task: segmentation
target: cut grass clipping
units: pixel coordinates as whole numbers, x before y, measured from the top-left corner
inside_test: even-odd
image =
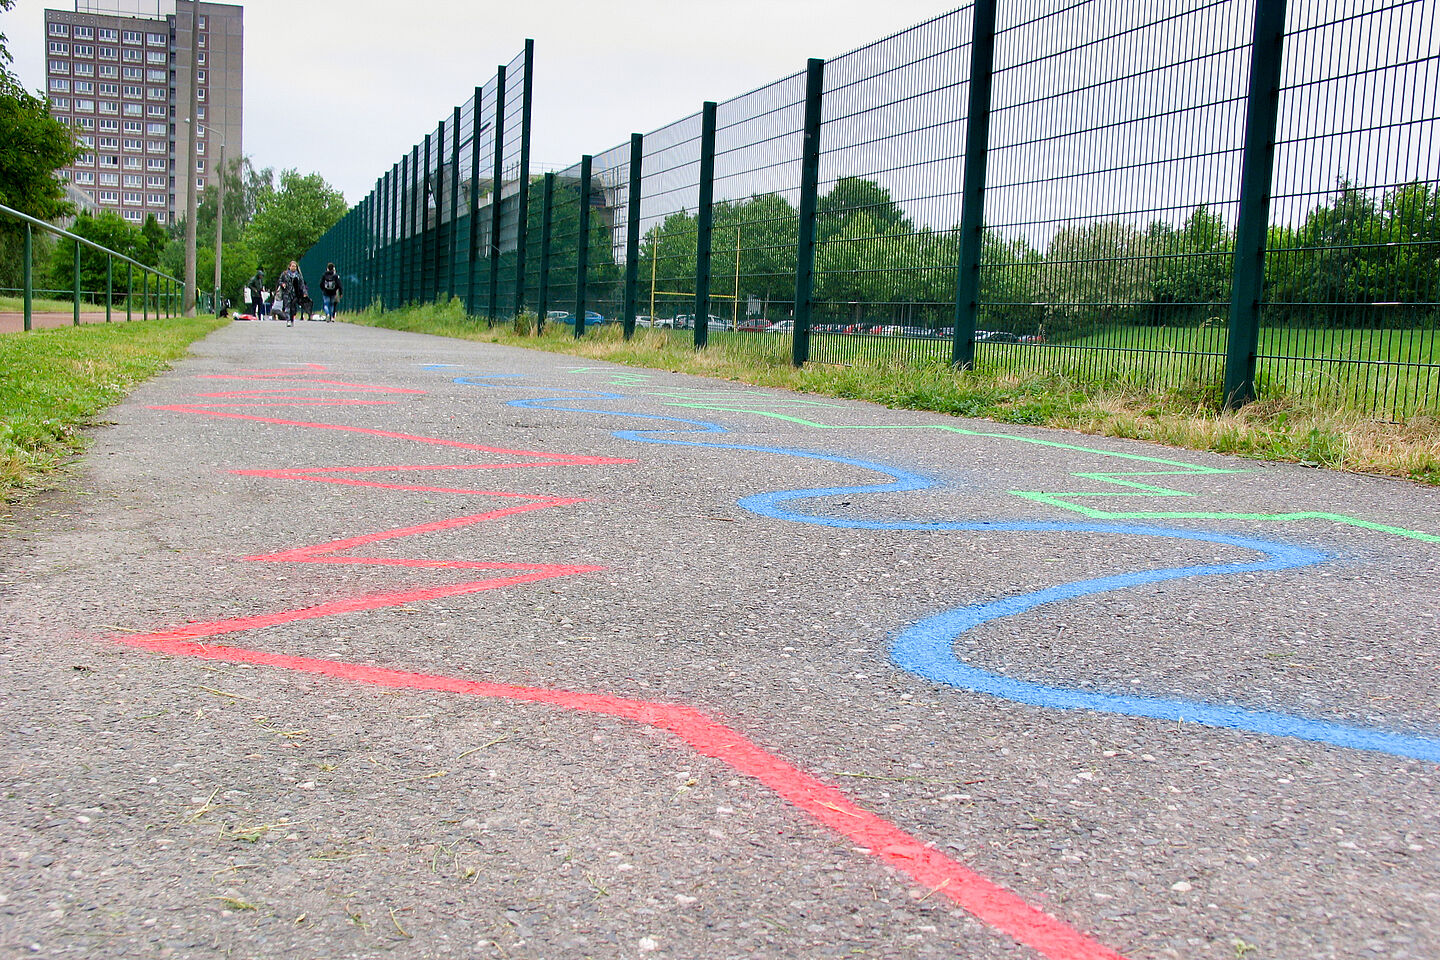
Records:
[[[896,408],[930,411],[1007,423],[1071,429],[1090,434],[1151,441],[1176,447],[1397,477],[1440,486],[1440,419],[1419,413],[1402,424],[1375,421],[1353,411],[1308,398],[1280,395],[1229,412],[1220,410],[1212,391],[1201,388],[1157,390],[1140,377],[1117,377],[1107,382],[1079,382],[1062,376],[979,371],[959,372],[942,363],[928,366],[860,358],[845,366],[812,363],[797,371],[773,344],[789,339],[758,334],[711,334],[712,346],[695,352],[688,332],[638,330],[631,342],[624,341],[617,323],[591,329],[578,341],[569,326],[551,323],[539,337],[533,334],[533,317],[489,328],[482,319],[467,317],[458,301],[383,312],[371,310],[346,318],[354,322],[392,329],[503,344],[840,398],[869,401]]]
[[[185,355],[190,344],[228,322],[208,319],[155,320],[141,323],[102,324],[0,335],[0,476],[0,487],[8,504],[23,489],[43,486],[47,477],[84,446],[78,430],[100,411],[122,399],[136,384],[166,369],[172,361]]]

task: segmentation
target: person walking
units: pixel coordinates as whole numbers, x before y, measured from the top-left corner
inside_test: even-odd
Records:
[[[340,277],[335,268],[334,262],[327,264],[326,270],[322,276],[320,284],[323,300],[323,306],[326,322],[333,322],[343,291]]]
[[[281,309],[288,326],[293,327],[296,313],[302,300],[307,296],[305,282],[297,261],[292,260],[285,271],[280,274],[277,291],[282,305]]]
[[[265,308],[264,293],[265,280],[263,268],[257,267],[257,271],[247,284],[247,288],[249,292],[249,300],[254,309],[255,315],[260,319],[264,319],[266,312]]]

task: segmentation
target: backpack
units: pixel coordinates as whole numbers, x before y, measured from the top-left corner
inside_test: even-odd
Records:
[[[322,277],[321,287],[322,291],[327,294],[332,295],[338,290],[338,277],[334,275],[328,274]]]

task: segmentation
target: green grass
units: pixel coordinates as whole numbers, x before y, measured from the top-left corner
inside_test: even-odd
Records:
[[[788,363],[789,338],[762,334],[712,335],[710,347],[697,354],[687,332],[641,331],[628,343],[621,339],[618,325],[607,325],[577,341],[570,327],[550,326],[543,336],[519,335],[510,324],[489,328],[484,321],[466,317],[459,302],[386,312],[370,311],[348,317],[352,322],[575,355],[633,366],[682,372],[833,397],[877,402],[893,408],[924,410],[1008,423],[1073,429],[1092,434],[1153,441],[1177,447],[1401,477],[1440,486],[1440,416],[1418,412],[1401,424],[1380,422],[1346,406],[1283,392],[1234,412],[1219,409],[1213,380],[1205,370],[1173,381],[1133,371],[1097,377],[998,369],[958,372],[943,361],[924,363],[903,356],[855,357],[847,364],[813,363],[797,370]]]
[[[69,299],[60,300],[34,298],[32,302],[32,311],[36,313],[73,313],[73,301]],[[22,297],[0,296],[0,312],[11,313],[23,313],[24,306]],[[104,303],[90,303],[82,297],[81,313],[104,313]],[[123,313],[124,307],[123,299],[113,308]],[[136,303],[138,310],[139,294],[137,290]]]
[[[134,385],[166,369],[170,362],[185,355],[190,344],[227,323],[210,319],[175,319],[126,324],[94,325],[0,335],[0,475],[0,488],[8,504],[21,490],[42,486],[50,475],[84,446],[79,430],[100,411],[122,399]]]

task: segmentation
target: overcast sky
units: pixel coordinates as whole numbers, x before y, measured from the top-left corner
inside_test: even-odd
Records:
[[[560,167],[696,111],[706,99],[723,100],[804,68],[807,57],[832,57],[959,6],[959,0],[681,0],[537,0],[515,3],[478,3],[464,0],[246,0],[245,9],[245,150],[257,165],[319,172],[353,203],[370,191],[376,178],[489,76],[521,50],[526,37],[536,40],[532,159],[538,170]],[[14,10],[0,17],[20,78],[32,90],[44,86],[43,9],[75,9],[71,1],[19,0]]]

